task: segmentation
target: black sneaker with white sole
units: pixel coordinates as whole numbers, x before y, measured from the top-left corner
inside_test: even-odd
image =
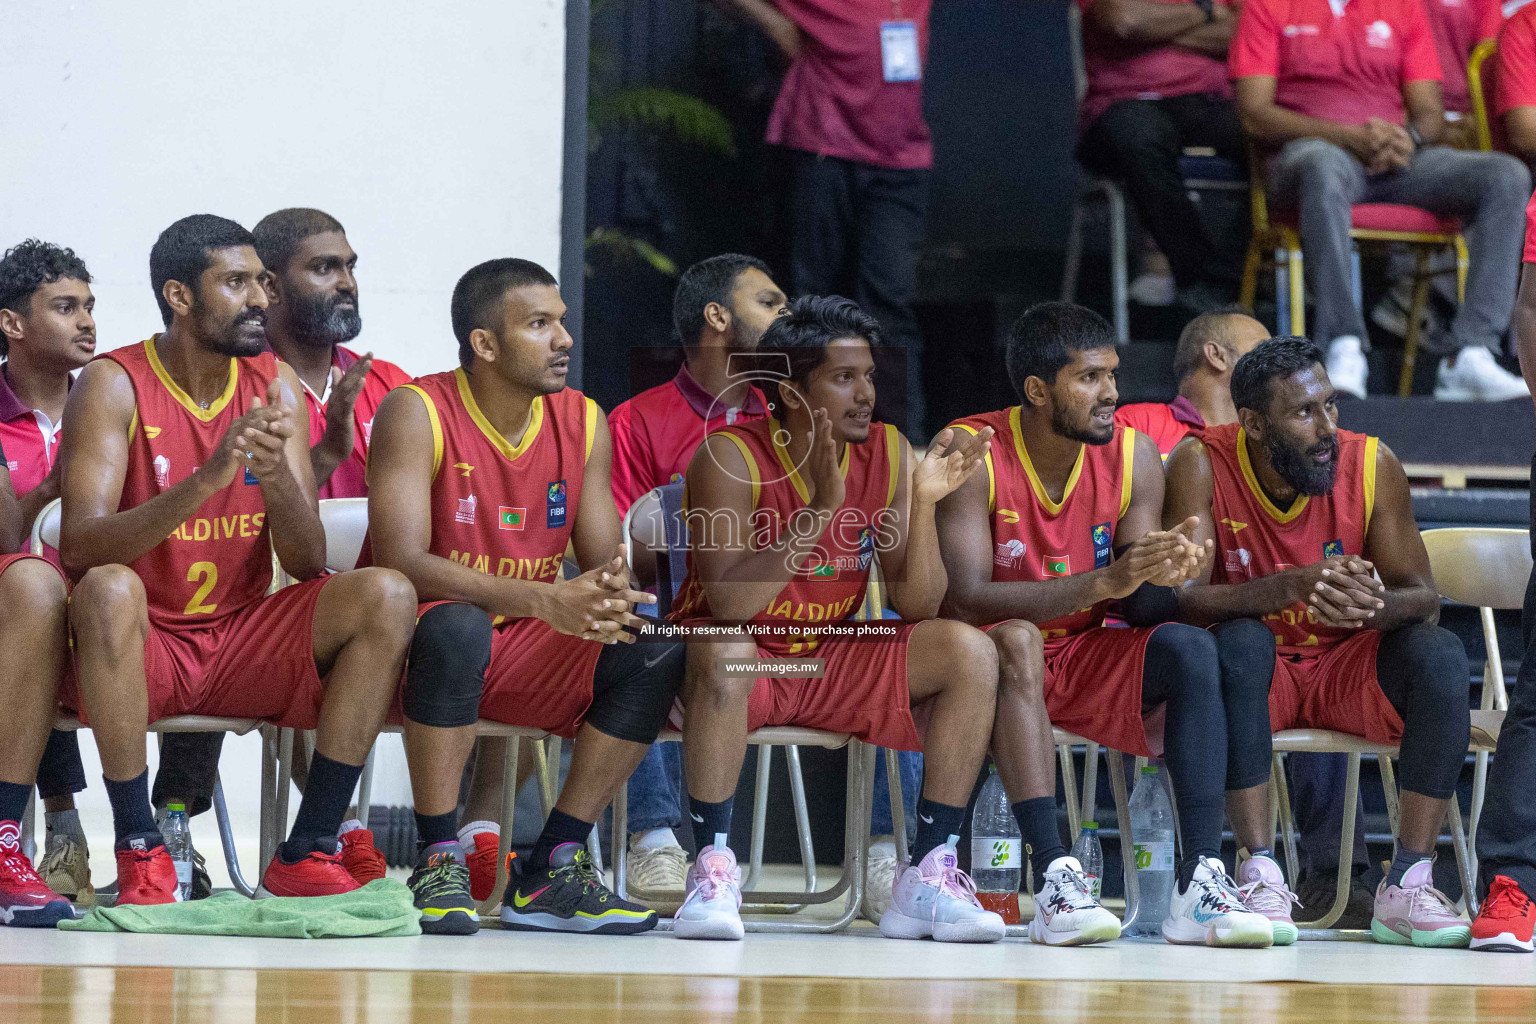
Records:
[[[621,899],[604,885],[585,849],[578,843],[564,843],[551,852],[548,869],[541,871],[527,870],[515,858],[512,862],[512,875],[504,894],[500,916],[504,929],[607,934],[632,934],[650,930],[656,926],[657,914],[647,908]]]

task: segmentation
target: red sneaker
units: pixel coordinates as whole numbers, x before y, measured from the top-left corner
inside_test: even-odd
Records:
[[[363,828],[354,828],[341,834],[339,840],[341,844],[339,854],[342,864],[360,887],[386,876],[387,864],[384,855],[375,847],[373,831]]]
[[[478,903],[484,902],[494,891],[499,859],[498,854],[499,836],[496,832],[477,832],[472,836],[474,849],[467,854],[467,858],[471,884],[471,896]]]
[[[257,896],[307,897],[336,895],[354,891],[361,887],[343,864],[341,854],[327,854],[314,850],[295,864],[284,864],[280,854],[274,857],[264,873]]]
[[[20,847],[20,827],[15,821],[0,821],[0,923],[21,927],[54,927],[59,921],[72,918],[73,914],[69,901],[49,888],[36,873],[29,859],[24,856]]]
[[[119,847],[115,851],[118,873],[118,893],[116,905],[154,905],[180,902],[180,893],[175,864],[163,845],[146,848],[142,839],[130,839],[126,848]]]
[[[1470,948],[1477,950],[1512,952],[1533,952],[1533,927],[1536,923],[1536,905],[1514,880],[1505,875],[1496,875],[1476,919],[1472,922]]]

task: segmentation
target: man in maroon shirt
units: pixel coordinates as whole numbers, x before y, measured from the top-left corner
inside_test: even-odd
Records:
[[[1244,148],[1225,67],[1228,44],[1237,18],[1226,0],[1076,0],[1082,11],[1082,39],[1088,91],[1081,104],[1079,156],[1092,170],[1124,183],[1141,220],[1171,264],[1180,304],[1198,313],[1222,304],[1235,295],[1236,268],[1221,259],[1184,187],[1179,165],[1184,146],[1212,147],[1220,157],[1244,163]]]
[[[765,32],[791,61],[770,118],[765,140],[791,151],[794,169],[792,289],[796,294],[843,294],[877,319],[889,343],[907,350],[905,432],[916,445],[926,442],[921,337],[911,307],[915,297],[918,248],[924,232],[933,144],[922,111],[922,72],[926,56],[930,0],[716,0],[717,4],[745,18]]]
[[[1298,210],[1307,274],[1317,301],[1311,336],[1327,350],[1327,372],[1335,388],[1364,398],[1366,387],[1366,324],[1352,297],[1349,230],[1352,203],[1399,203],[1461,218],[1470,249],[1470,266],[1465,299],[1451,327],[1456,350],[1440,362],[1434,395],[1443,400],[1504,400],[1528,395],[1524,383],[1493,360],[1513,308],[1521,242],[1521,212],[1532,188],[1525,165],[1505,154],[1461,151],[1438,145],[1445,125],[1436,44],[1422,0],[1246,0],[1231,47],[1230,67],[1242,124],[1250,136],[1276,155],[1269,166],[1269,190],[1276,205]]]

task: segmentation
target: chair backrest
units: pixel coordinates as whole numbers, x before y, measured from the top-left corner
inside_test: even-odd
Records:
[[[1481,705],[1484,710],[1508,710],[1508,698],[1493,611],[1521,608],[1532,567],[1529,530],[1469,527],[1434,529],[1421,532],[1440,594],[1454,601],[1478,607],[1487,652]]]
[[[56,498],[46,504],[33,522],[30,541],[30,552],[35,555],[44,556],[47,547],[58,548],[61,528],[61,499]]]
[[[368,527],[367,498],[333,498],[319,500],[319,512],[326,539],[326,567],[332,571],[341,572],[355,568]]]
[[[1483,151],[1502,150],[1506,149],[1502,124],[1493,113],[1496,108],[1497,42],[1494,38],[1481,42],[1475,47],[1469,59],[1468,82],[1478,149]]]

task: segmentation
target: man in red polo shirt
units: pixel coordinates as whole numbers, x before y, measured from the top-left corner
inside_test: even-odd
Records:
[[[1230,377],[1237,360],[1270,336],[1267,327],[1235,306],[1198,316],[1183,329],[1176,347],[1173,367],[1179,380],[1178,395],[1171,403],[1139,403],[1122,406],[1115,412],[1115,422],[1146,434],[1156,445],[1165,462],[1173,447],[1190,431],[1237,421],[1236,410],[1230,395]]]
[[[840,294],[850,297],[878,320],[889,343],[906,349],[905,431],[916,445],[926,442],[921,335],[911,309],[916,293],[918,247],[924,233],[933,145],[922,111],[922,75],[926,58],[931,0],[716,0],[717,4],[758,26],[791,61],[767,127],[766,141],[791,150],[794,181],[791,286],[795,294]]]
[[[59,495],[58,444],[72,374],[93,357],[96,341],[90,273],[72,250],[30,238],[9,250],[0,261],[0,354],[6,361],[0,365],[0,440],[12,486],[18,498],[24,534],[29,532],[41,509]],[[46,810],[46,848],[38,869],[49,887],[70,900],[88,904],[94,900],[86,838],[75,809],[74,794],[87,788],[76,733],[52,730],[37,770],[37,786]],[[49,554],[57,564],[57,551]]]
[[[1461,151],[1438,145],[1445,125],[1434,36],[1422,0],[1247,0],[1233,41],[1230,62],[1240,117],[1248,134],[1275,155],[1269,167],[1269,189],[1276,206],[1297,210],[1308,278],[1317,302],[1312,334],[1327,351],[1327,370],[1334,387],[1363,398],[1366,390],[1366,326],[1350,292],[1350,206],[1359,203],[1401,203],[1461,218],[1471,261],[1465,300],[1450,327],[1455,350],[1439,363],[1435,393],[1440,400],[1504,400],[1529,394],[1522,380],[1499,367],[1494,357],[1513,307],[1521,233],[1520,212],[1531,192],[1530,175],[1519,161],[1504,154]]]
[[[1171,264],[1181,306],[1200,312],[1230,300],[1236,290],[1237,268],[1222,260],[1184,187],[1179,162],[1184,146],[1210,147],[1226,159],[1245,164],[1244,147],[1226,71],[1226,58],[1237,15],[1226,0],[1076,0],[1082,11],[1082,46],[1088,85],[1079,110],[1079,159],[1096,172],[1123,182],[1142,222]]]
[[[1498,36],[1497,62],[1496,113],[1502,120],[1508,148],[1530,164],[1536,164],[1536,5],[1527,3],[1511,14]]]

